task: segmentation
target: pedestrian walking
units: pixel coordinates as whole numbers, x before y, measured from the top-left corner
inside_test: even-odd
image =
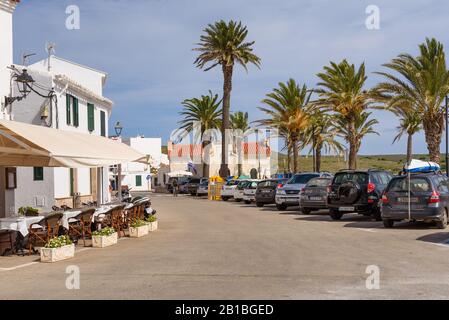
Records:
[[[174,197],[178,197],[178,190],[179,186],[177,180],[178,179],[174,179],[172,184],[173,186],[173,195]]]

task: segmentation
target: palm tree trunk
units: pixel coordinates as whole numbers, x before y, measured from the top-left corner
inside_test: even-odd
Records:
[[[352,120],[349,125],[349,135],[348,139],[350,146],[348,164],[349,169],[352,170],[356,170],[357,168],[357,162],[356,164],[357,156],[357,142],[355,136],[355,125],[354,120]]]
[[[316,164],[316,171],[319,172],[321,171],[321,159],[323,144],[321,143],[317,143],[316,148],[316,154],[315,158]]]
[[[292,139],[293,157],[293,172],[296,173],[298,172],[298,148],[297,139],[295,138]]]
[[[292,151],[291,144],[288,140],[287,145],[288,143],[287,150],[288,148],[287,155],[287,168],[286,168],[289,174],[291,171],[291,167]]]
[[[412,159],[412,154],[413,140],[413,136],[412,134],[408,134],[407,149],[407,164],[410,164]]]
[[[443,130],[444,123],[444,118],[442,114],[437,115],[437,116],[424,119],[423,124],[427,146],[429,153],[430,161],[438,163],[440,162],[440,147],[442,134]]]
[[[230,127],[230,101],[232,88],[232,84],[233,66],[222,65],[224,79],[223,90],[223,99],[222,126],[221,130],[222,138],[222,155],[220,171],[220,176],[224,178],[228,177],[230,173],[228,166],[228,146],[226,134],[227,131]]]
[[[209,178],[209,160],[210,162],[209,155],[209,150],[207,147],[210,143],[210,141],[203,141],[202,144],[202,149],[204,154],[203,157],[203,169],[202,167],[203,177]]]

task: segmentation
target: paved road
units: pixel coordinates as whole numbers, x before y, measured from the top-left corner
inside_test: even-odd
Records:
[[[278,212],[271,208],[260,209],[236,203],[213,202],[185,197],[173,198],[166,196],[153,197],[154,206],[160,213],[160,230],[146,238],[122,240],[117,246],[105,249],[88,249],[77,254],[73,260],[50,265],[38,263],[17,267],[31,261],[29,257],[0,258],[0,299],[135,299],[340,299],[449,298],[449,247],[441,243],[449,237],[449,233],[420,224],[402,224],[391,230],[384,229],[380,223],[368,221],[363,217],[350,215],[337,222],[331,221],[325,214],[305,216],[295,211]],[[81,290],[67,290],[65,285],[68,265],[79,266],[81,274]],[[366,290],[366,267],[373,264],[380,268],[380,290]]]

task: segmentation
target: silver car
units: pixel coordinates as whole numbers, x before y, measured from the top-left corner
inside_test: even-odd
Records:
[[[325,172],[321,173],[303,173],[295,174],[283,187],[278,189],[276,193],[276,205],[278,210],[281,211],[285,210],[289,207],[294,206],[300,206],[301,191],[311,179],[321,177],[332,177],[332,174]]]

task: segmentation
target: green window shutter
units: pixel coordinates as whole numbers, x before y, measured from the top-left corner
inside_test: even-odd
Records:
[[[33,170],[33,180],[36,181],[43,181],[44,179],[44,172],[43,167],[34,167]]]
[[[102,111],[100,112],[101,122],[101,136],[106,137],[106,115],[104,111]]]
[[[70,168],[70,195],[73,196],[74,194],[74,169],[72,168]]]
[[[95,122],[94,115],[95,117],[94,109],[94,105],[89,103],[87,104],[88,112],[88,130],[91,132],[95,130]]]
[[[73,98],[73,125],[76,127],[80,126],[79,125],[79,102],[77,98]]]
[[[67,125],[71,125],[71,99],[72,99],[71,95],[67,94],[66,95],[66,121]]]
[[[136,185],[137,187],[141,187],[142,185],[142,176],[140,175],[136,175]]]

